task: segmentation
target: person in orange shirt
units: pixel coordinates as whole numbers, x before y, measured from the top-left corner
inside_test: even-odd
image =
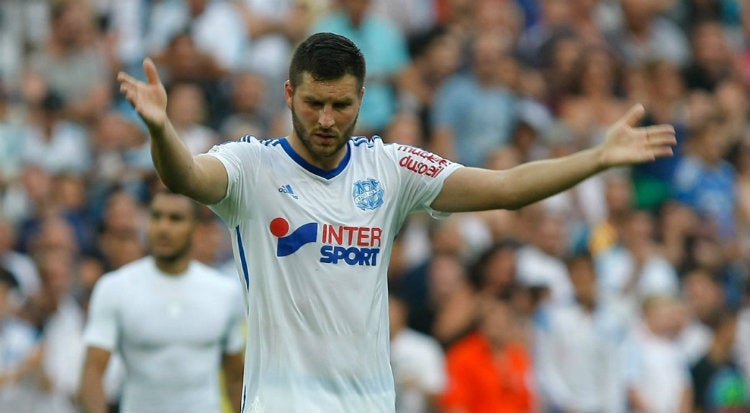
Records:
[[[510,303],[499,299],[489,298],[483,305],[480,326],[476,331],[460,340],[447,350],[446,358],[448,385],[440,397],[440,405],[444,413],[530,413],[535,411],[536,397],[532,382],[533,371],[531,356],[514,321],[516,317]]]

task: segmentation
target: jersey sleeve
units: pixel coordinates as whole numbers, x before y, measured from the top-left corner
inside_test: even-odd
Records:
[[[428,151],[413,146],[397,144],[390,144],[385,146],[394,160],[400,177],[401,186],[400,190],[404,201],[405,214],[422,211],[428,213],[435,218],[445,217],[451,214],[434,210],[430,206],[441,190],[446,178],[464,165],[450,161]]]
[[[217,203],[209,206],[225,223],[228,227],[232,228],[237,224],[240,213],[247,213],[240,205],[251,205],[251,203],[243,203],[243,199],[251,199],[252,195],[250,193],[252,180],[259,165],[261,144],[255,137],[243,137],[237,141],[233,141],[217,145],[210,149],[208,154],[220,160],[226,169],[228,177],[227,193],[223,199]]]
[[[84,331],[84,341],[87,346],[91,346],[98,347],[113,352],[116,347],[118,339],[118,334],[117,319],[119,296],[114,276],[105,276],[95,284],[92,294],[88,310],[88,316]]]

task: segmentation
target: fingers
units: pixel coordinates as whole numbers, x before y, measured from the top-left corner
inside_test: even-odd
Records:
[[[122,84],[126,84],[131,85],[136,83],[137,79],[134,78],[126,73],[122,71],[120,71],[117,75],[117,81],[121,83]]]
[[[638,121],[642,118],[645,113],[645,109],[642,104],[639,103],[632,106],[625,115],[624,115],[619,119],[618,123],[623,123],[628,125],[632,127],[633,126],[637,125]]]
[[[648,136],[674,135],[675,131],[673,126],[668,124],[662,124],[658,125],[653,125],[641,128],[640,129],[644,130]]]
[[[649,146],[664,146],[671,147],[677,143],[674,128],[670,125],[655,125],[638,129],[645,134],[646,142]]]
[[[148,84],[155,85],[160,83],[160,81],[157,69],[154,63],[150,58],[145,58],[143,64],[143,68],[147,78]]]
[[[651,152],[655,158],[662,157],[669,157],[673,155],[673,151],[671,146],[659,146],[652,149]]]

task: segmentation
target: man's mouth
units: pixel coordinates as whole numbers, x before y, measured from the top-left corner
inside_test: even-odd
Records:
[[[314,136],[318,139],[326,141],[333,140],[335,140],[337,136],[335,134],[327,133],[315,133]]]

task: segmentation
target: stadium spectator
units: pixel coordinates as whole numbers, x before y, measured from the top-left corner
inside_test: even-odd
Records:
[[[691,375],[694,388],[694,405],[697,411],[708,413],[739,411],[747,410],[750,406],[750,384],[739,366],[734,352],[737,332],[737,312],[727,308],[721,308],[707,320],[713,334],[713,338],[707,351],[691,368]]]
[[[428,413],[436,410],[437,404],[437,398],[444,388],[446,379],[444,353],[438,341],[431,336],[411,329],[407,326],[408,314],[408,308],[405,301],[396,293],[389,292],[389,321],[391,348],[391,361],[396,387],[396,413]]]
[[[650,295],[658,294],[677,295],[679,291],[679,283],[677,271],[662,254],[659,246],[654,237],[654,217],[646,211],[633,210],[628,215],[619,231],[620,243],[596,256],[597,272],[600,276],[600,290],[605,300],[609,301],[609,305],[619,306],[631,316],[637,319],[643,300]]]
[[[84,123],[92,121],[108,107],[112,100],[110,77],[112,72],[105,54],[101,39],[97,38],[93,11],[87,2],[72,0],[64,0],[50,3],[50,33],[43,47],[30,57],[29,68],[41,77],[50,90],[59,93],[61,105],[59,109],[64,117],[70,120]]]
[[[12,273],[17,284],[18,293],[24,298],[28,297],[34,294],[38,291],[40,282],[37,268],[31,257],[17,250],[17,235],[16,226],[11,222],[0,217],[0,267],[3,269]]]
[[[242,58],[247,46],[247,38],[243,21],[232,3],[219,0],[188,0],[159,2],[151,6],[151,24],[146,34],[146,48],[149,55],[160,54],[169,48],[170,43],[185,38],[194,45],[200,55],[205,54],[209,56],[214,63],[217,71],[222,72],[235,70],[240,66]]]
[[[739,67],[736,55],[732,53],[732,48],[723,26],[718,20],[704,19],[693,25],[688,33],[691,37],[692,57],[689,63],[685,65],[682,73],[685,83],[689,89],[699,89],[714,92],[720,82],[737,77]]]
[[[604,192],[604,201],[606,212],[606,217],[589,224],[586,245],[586,249],[596,256],[620,243],[619,232],[633,208],[634,204],[633,186],[626,170],[613,170],[603,174]]]
[[[69,173],[83,174],[90,166],[90,147],[88,143],[88,131],[78,123],[72,122],[64,116],[65,101],[63,96],[54,90],[50,90],[36,106],[31,107],[31,131],[24,145],[23,159],[26,164],[33,164],[41,167],[50,174]]]
[[[169,90],[170,99],[167,108],[167,113],[189,150],[194,154],[203,153],[219,142],[216,131],[208,125],[210,115],[207,101],[202,89],[196,83],[173,83]]]
[[[685,273],[681,278],[681,294],[684,304],[684,317],[680,333],[677,339],[689,363],[693,365],[707,352],[713,339],[714,332],[711,327],[711,323],[715,315],[721,312],[727,306],[722,285],[715,275],[703,268],[696,268]]]
[[[620,24],[608,29],[605,34],[609,42],[619,56],[630,63],[636,65],[655,60],[666,60],[682,66],[688,63],[691,57],[690,43],[687,34],[671,20],[662,15],[665,5],[660,1],[620,0],[620,4],[622,19]]]
[[[520,284],[526,287],[536,287],[546,291],[547,300],[555,302],[567,302],[573,298],[573,291],[568,272],[563,260],[569,249],[569,232],[568,223],[562,214],[548,210],[541,204],[531,212],[534,217],[529,230],[531,238],[518,249],[516,257],[517,278]]]
[[[44,219],[31,240],[30,251],[39,270],[41,285],[39,291],[26,301],[22,310],[22,316],[36,328],[39,339],[36,350],[37,354],[31,374],[32,380],[24,381],[25,391],[29,398],[26,405],[33,411],[54,411],[63,413],[76,411],[74,399],[76,387],[80,374],[84,347],[82,339],[84,315],[80,302],[76,300],[78,284],[75,271],[78,254],[73,228],[63,217],[52,216]]]
[[[113,271],[123,266],[142,257],[145,253],[144,237],[142,228],[144,227],[146,213],[142,205],[134,195],[124,190],[119,190],[110,194],[105,201],[105,208],[99,228],[98,238],[99,250],[106,272]]]
[[[429,302],[433,316],[431,325],[430,334],[438,340],[444,348],[448,348],[470,332],[475,329],[479,311],[476,290],[468,277],[466,265],[458,255],[446,253],[434,253],[430,261],[428,269],[428,290]]]
[[[244,135],[261,136],[269,136],[274,117],[278,116],[278,112],[271,110],[265,101],[264,96],[268,94],[269,85],[264,77],[254,72],[240,72],[233,75],[230,81],[230,90],[228,100],[228,111],[221,120],[218,129],[221,135],[226,139],[236,139]]]
[[[514,86],[504,83],[499,68],[504,60],[511,59],[507,38],[498,37],[493,33],[485,33],[480,35],[472,42],[470,70],[457,73],[446,80],[438,90],[433,107],[431,123],[432,133],[430,144],[434,152],[468,166],[481,166],[485,164],[487,153],[496,147],[508,144],[518,115],[515,108],[516,97],[512,90]]]
[[[327,12],[329,0],[241,0],[235,3],[243,19],[250,44],[243,59],[241,66],[233,71],[237,74],[244,72],[252,72],[262,76],[263,82],[271,86],[263,91],[261,96],[265,108],[273,113],[284,109],[284,101],[278,89],[286,79],[288,57],[296,44],[300,42],[308,32],[310,27],[320,15]]]
[[[718,109],[702,123],[689,133],[685,156],[679,162],[672,182],[674,199],[688,206],[697,212],[700,218],[712,234],[716,236],[724,243],[732,243],[737,241],[736,216],[737,212],[736,173],[734,168],[724,157],[731,143],[725,127],[725,116]]]
[[[565,258],[566,264],[574,290],[574,300],[567,303],[555,303],[545,307],[536,318],[534,344],[534,368],[541,398],[546,412],[573,412],[590,413],[601,412],[622,413],[626,411],[626,390],[621,368],[622,356],[621,345],[628,331],[630,321],[599,298],[597,277],[592,256],[587,253],[578,253]]]
[[[367,93],[365,93],[357,127],[359,135],[382,134],[397,110],[397,100],[395,88],[403,81],[401,78],[409,60],[406,39],[394,23],[370,12],[371,0],[339,0],[328,15],[323,15],[310,27],[310,33],[330,32],[349,37],[360,48],[367,62]]]
[[[33,374],[37,352],[37,331],[24,320],[18,317],[18,313],[22,298],[18,282],[11,272],[0,267],[0,408],[4,411],[12,411],[29,403],[24,387],[18,383],[27,379]]]
[[[627,401],[631,409],[638,412],[669,413],[690,413],[693,407],[693,387],[688,362],[679,346],[674,340],[679,332],[681,307],[678,297],[657,294],[647,296],[643,303],[641,323],[634,323],[628,338],[625,343],[623,365],[628,395]]]
[[[533,380],[534,371],[532,366],[531,351],[524,345],[514,321],[515,315],[509,303],[496,298],[488,298],[482,300],[481,320],[477,330],[454,344],[446,353],[448,383],[440,398],[440,405],[444,413],[530,413],[535,411],[538,402]]]

